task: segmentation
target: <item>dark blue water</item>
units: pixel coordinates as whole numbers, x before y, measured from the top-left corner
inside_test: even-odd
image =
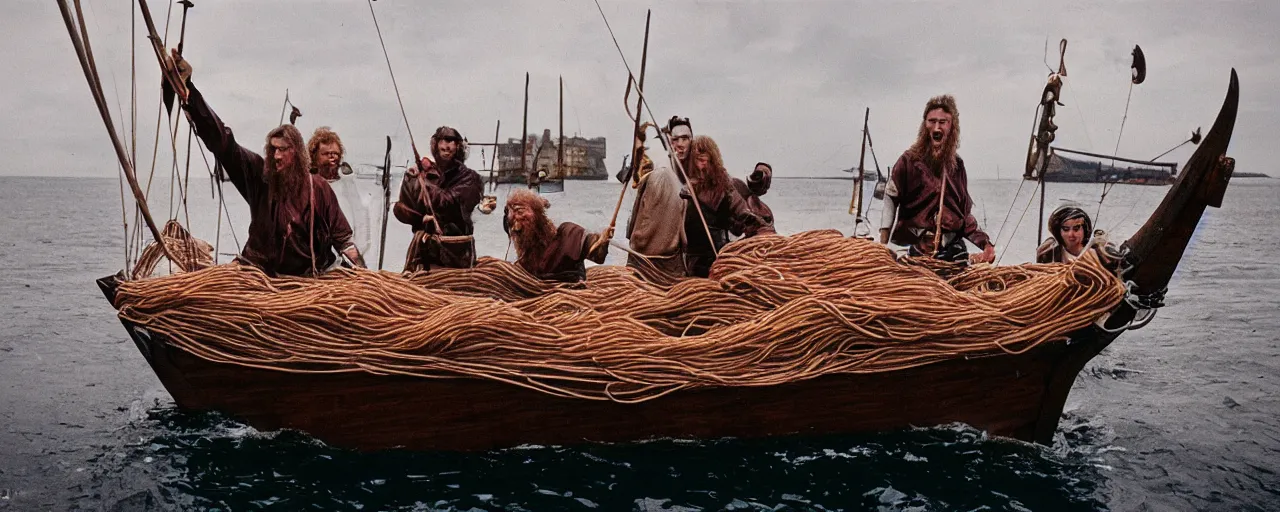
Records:
[[[364,454],[330,448],[297,432],[261,432],[216,414],[178,411],[91,281],[118,270],[124,259],[118,185],[115,180],[0,178],[0,261],[7,263],[0,289],[0,510],[17,510],[691,510],[1278,510],[1280,501],[1280,280],[1273,256],[1280,253],[1280,184],[1275,180],[1236,180],[1222,209],[1208,213],[1169,291],[1168,305],[1150,327],[1124,335],[1080,373],[1052,447],[995,439],[962,425],[870,435],[710,441],[660,440],[632,444],[518,448],[474,454],[389,452]],[[768,199],[784,232],[826,227],[849,228],[847,182],[778,179]],[[979,220],[1000,237],[1004,264],[1029,260],[1034,238],[1034,207],[1014,234],[1014,226],[1029,197],[1016,181],[974,182]],[[552,197],[551,216],[597,229],[607,223],[618,188],[614,183],[569,183],[569,193]],[[1102,225],[1123,238],[1139,226],[1167,188],[1120,186],[1102,207]],[[206,183],[197,182],[191,208],[196,235],[210,240],[216,223]],[[479,217],[480,253],[501,256],[505,249],[497,217]],[[1098,191],[1093,185],[1050,186],[1049,201],[1072,200],[1096,206]],[[387,260],[395,266],[408,234],[393,221]],[[233,198],[232,218],[245,219],[243,205]],[[155,200],[159,218],[167,216],[167,200]],[[223,252],[235,242],[223,229]],[[1011,220],[999,230],[1013,203]]]

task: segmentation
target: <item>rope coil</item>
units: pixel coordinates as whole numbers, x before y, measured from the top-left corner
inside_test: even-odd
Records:
[[[717,386],[767,386],[833,374],[889,372],[956,358],[1021,353],[1085,327],[1115,307],[1126,294],[1123,285],[1091,256],[1070,264],[1009,267],[971,266],[946,281],[923,266],[898,263],[885,247],[825,230],[786,236],[761,236],[729,244],[713,267],[710,278],[655,284],[641,280],[631,268],[606,266],[592,267],[586,284],[563,285],[539,281],[512,264],[484,257],[475,268],[407,274],[342,269],[315,279],[271,278],[248,266],[222,265],[191,273],[121,283],[115,304],[122,319],[164,335],[174,346],[211,362],[297,373],[362,372],[436,378],[484,378],[567,398],[641,403],[683,389]]]

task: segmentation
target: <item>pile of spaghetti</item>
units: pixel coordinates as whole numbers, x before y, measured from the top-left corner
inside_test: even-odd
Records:
[[[766,386],[840,373],[889,372],[949,359],[1023,352],[1043,343],[1063,342],[1067,333],[1090,324],[1122,301],[1124,286],[1092,257],[1061,265],[974,266],[944,279],[929,266],[898,262],[884,246],[831,231],[811,231],[787,237],[765,236],[727,245],[708,279],[646,280],[629,267],[591,267],[586,284],[558,285],[536,280],[512,264],[485,257],[476,268],[406,275],[362,270],[333,272],[319,279],[271,278],[254,269],[231,264],[166,277],[124,282],[115,301],[121,317],[163,335],[179,348],[210,361],[292,372],[363,372],[439,378],[485,378],[565,397],[638,403],[683,389],[712,386]]]

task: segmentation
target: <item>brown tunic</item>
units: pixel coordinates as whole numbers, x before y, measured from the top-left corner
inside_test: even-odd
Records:
[[[897,192],[897,220],[892,233],[892,241],[898,245],[909,246],[919,241],[910,228],[922,229],[931,232],[936,229],[939,197],[943,187],[943,174],[935,172],[922,160],[908,151],[902,155],[894,165],[892,179]],[[973,203],[967,188],[967,175],[963,160],[957,155],[955,165],[948,172],[941,226],[943,233],[956,233],[983,249],[990,242],[989,236],[980,228],[971,212]]]
[[[747,183],[738,178],[733,178],[733,187],[745,201],[748,208],[761,219],[762,224],[758,226],[740,226],[739,230],[734,231],[734,235],[741,235],[745,238],[761,235],[776,234],[774,226],[774,217],[770,208],[761,200],[760,195],[751,193]]]
[[[309,187],[296,192],[304,195],[296,201],[271,201],[264,175],[264,160],[262,156],[238,144],[231,129],[224,125],[207,104],[199,91],[188,83],[190,94],[186,108],[190,114],[195,132],[212,152],[228,178],[248,203],[251,216],[247,241],[239,257],[241,261],[254,265],[271,275],[310,275],[313,269],[323,271],[337,261],[337,252],[352,246],[352,231],[340,208],[336,195],[323,177],[308,173]]]
[[[406,171],[400,190],[400,197],[393,210],[395,217],[403,223],[410,225],[415,232],[415,241],[427,240],[426,235],[443,235],[447,237],[470,236],[474,231],[472,213],[483,197],[483,185],[478,174],[461,163],[452,167],[444,170],[441,179],[437,182],[428,181],[415,170]],[[439,267],[469,267],[474,260],[474,243],[447,242],[439,246],[423,249],[410,245],[410,258],[417,261],[406,262],[406,270]],[[442,233],[435,233],[435,225],[423,221],[429,210],[424,200],[424,193],[429,198]],[[428,240],[427,243],[439,244]]]
[[[529,273],[542,280],[569,282],[578,282],[586,279],[585,259],[589,259],[601,265],[607,256],[608,244],[602,244],[596,252],[590,252],[591,247],[599,240],[600,234],[589,233],[581,226],[568,221],[559,225],[553,239],[546,244],[540,254],[525,254],[516,262]]]
[[[683,219],[685,215],[686,203],[680,196],[681,184],[679,177],[670,167],[661,165],[638,180],[633,207],[626,231],[631,251],[645,256],[640,258],[633,254],[628,253],[627,266],[642,267],[648,262],[670,277],[678,279],[687,275],[683,253],[686,242]]]

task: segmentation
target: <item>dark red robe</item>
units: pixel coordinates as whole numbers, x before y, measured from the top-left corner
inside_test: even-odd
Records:
[[[919,241],[910,228],[917,228],[932,232],[938,228],[937,216],[939,207],[939,196],[943,187],[943,174],[933,171],[923,160],[906,151],[892,167],[892,179],[897,192],[897,219],[892,232],[892,241],[899,245],[910,246]],[[948,170],[946,178],[946,191],[940,229],[944,233],[955,233],[970,241],[979,248],[984,248],[990,241],[989,236],[979,227],[975,217],[971,213],[973,202],[968,190],[967,175],[963,160],[957,155],[955,165]]]
[[[195,132],[212,152],[228,178],[248,203],[251,216],[247,240],[238,259],[261,269],[269,275],[310,275],[314,270],[322,272],[337,260],[337,252],[353,246],[351,229],[339,205],[336,195],[323,177],[308,173],[309,186],[294,192],[304,195],[295,201],[272,201],[264,175],[264,160],[261,155],[238,144],[231,129],[222,123],[195,87],[188,84],[190,93],[186,107],[191,116]]]

